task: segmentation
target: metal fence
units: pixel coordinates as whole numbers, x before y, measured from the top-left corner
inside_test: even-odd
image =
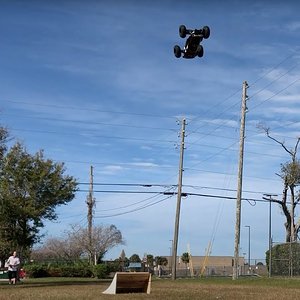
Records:
[[[281,243],[277,242],[272,244],[271,253],[270,257],[268,261],[269,272],[270,276],[287,276],[291,277],[296,276],[300,276],[300,242]]]
[[[233,266],[231,265],[216,266],[212,265],[207,265],[204,269],[203,266],[194,266],[192,271],[188,266],[183,268],[181,267],[176,269],[176,276],[179,277],[221,277],[232,276],[233,272]],[[239,276],[250,276],[248,275],[254,276],[258,275],[259,276],[268,276],[268,269],[265,263],[265,259],[252,259],[250,266],[246,263],[239,266]],[[167,266],[163,268],[162,275],[166,277],[171,276],[171,270]],[[155,276],[157,274],[154,272]]]

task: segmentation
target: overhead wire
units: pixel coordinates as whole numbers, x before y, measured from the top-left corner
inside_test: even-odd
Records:
[[[292,57],[294,57],[295,53],[292,53],[285,58],[263,75],[256,79],[253,83],[248,86],[252,87],[258,82],[265,78],[266,76],[277,68],[285,62]],[[273,80],[273,81],[258,92],[255,95],[264,91],[266,87],[267,87],[271,84],[277,81],[284,76],[293,70],[298,64],[298,63],[295,65],[283,74],[277,78]],[[234,93],[223,100],[218,102],[216,105],[212,106],[212,108],[219,106],[220,103],[223,103],[234,96],[243,89],[241,88],[237,89]],[[239,102],[232,104],[229,108],[223,110],[222,112],[217,115],[217,117],[221,115],[225,112],[237,105]],[[218,126],[215,130],[216,130],[226,123],[229,120],[226,120]],[[199,127],[195,130],[190,133],[191,134],[203,127],[202,125],[201,127]],[[193,121],[199,118],[200,118],[200,116],[191,120],[193,120]],[[208,110],[207,110],[205,115],[207,115]]]
[[[118,210],[130,207],[135,206],[142,203],[149,202],[147,201],[152,200],[160,196],[166,194],[164,193],[168,192],[173,188],[170,188],[163,192],[150,192],[155,194],[156,195],[138,201],[127,205],[121,206],[115,208],[105,209],[101,209],[101,212],[105,211],[109,211]],[[131,193],[133,192],[128,192]],[[149,204],[152,202],[148,203]]]
[[[175,193],[165,198],[151,203],[138,208],[123,212],[113,214],[103,215],[97,215],[93,217],[95,218],[104,218],[120,216],[139,211],[155,205],[165,201],[175,195],[177,193]],[[229,200],[236,200],[236,197],[227,196],[219,195],[206,194],[192,193],[186,193],[186,196],[195,196],[200,197],[213,198]],[[265,202],[269,203],[269,200],[263,199],[259,199],[244,197],[242,197],[241,201],[245,201],[248,202],[251,206],[255,206],[257,202]]]
[[[158,200],[154,202],[147,204],[138,208],[137,208],[123,212],[107,215],[95,215],[94,218],[103,218],[114,217],[123,215],[139,211],[147,208],[160,203],[165,201],[172,197],[172,195],[169,196],[164,198],[160,200]]]
[[[170,141],[162,140],[156,140],[144,138],[127,137],[117,136],[98,135],[94,135],[93,137],[103,138],[110,139],[130,140],[139,141],[147,141],[156,142],[173,143],[173,141],[169,140]],[[62,132],[51,131],[41,130],[32,129],[30,130],[15,128],[11,128],[16,131],[30,132],[43,133],[52,134],[56,134],[58,133],[63,134]],[[64,134],[69,135],[77,135],[81,133],[64,133]]]
[[[295,51],[289,55],[282,60],[277,64],[270,68],[270,70],[269,70],[262,75],[263,76],[258,77],[255,81],[250,84],[250,86],[253,86],[258,82],[265,78],[265,77],[276,69],[285,62],[296,55],[294,54],[298,52],[299,51]]]
[[[68,109],[84,111],[93,112],[107,113],[112,114],[131,115],[147,117],[162,118],[176,119],[175,117],[171,116],[166,116],[154,114],[137,113],[133,113],[121,111],[113,111],[107,110],[95,109],[84,107],[79,107],[63,105],[48,104],[35,102],[35,103],[23,101],[10,100],[4,99],[6,100],[0,100],[3,102],[7,102],[12,103],[29,105],[46,107],[50,107],[62,109]]]
[[[249,100],[253,98],[264,91],[266,88],[270,86],[275,82],[282,78],[286,75],[291,72],[291,70],[295,69],[298,64],[297,62],[297,64],[293,66],[285,72],[281,74],[276,78],[271,81],[266,85],[264,87],[257,91],[249,97]],[[251,85],[249,85],[249,88],[251,88]]]
[[[272,96],[262,102],[262,103],[251,108],[252,111],[254,109],[263,103],[269,100],[274,97],[278,94],[285,90],[295,83],[300,80],[300,78],[294,81],[286,87],[282,89]],[[270,83],[273,83],[277,81],[284,76],[293,70],[298,64],[295,65],[287,71],[279,76]],[[222,126],[222,123],[220,126],[219,124],[216,128],[209,132],[205,134],[204,134],[203,138],[204,137],[210,134]],[[268,71],[264,76],[260,77],[260,79],[255,81],[255,83],[262,79],[268,74],[272,71]],[[256,95],[262,92],[266,87],[270,85],[269,83],[268,85],[259,91],[254,95]],[[289,55],[288,57],[278,64],[279,65],[281,65],[282,62],[293,56],[294,55]],[[214,157],[219,154],[219,152],[211,156],[207,159],[206,160],[210,159]],[[201,139],[199,139],[190,144],[195,144]],[[226,149],[227,150],[228,148],[229,147],[225,148],[224,147],[224,151]],[[200,126],[197,130],[200,128],[201,128]],[[271,69],[274,70],[275,68]],[[230,145],[229,148],[231,147]],[[226,111],[225,109],[224,111]],[[222,150],[221,152],[223,152]]]
[[[131,139],[136,140],[145,141],[145,139],[129,138],[117,137],[115,137],[99,136],[95,136],[98,137],[110,138],[125,139]],[[53,133],[57,134],[57,132],[54,132],[40,131],[40,133]],[[212,132],[216,130],[222,126],[222,124],[220,125],[212,131]],[[159,140],[151,140],[154,142],[159,142],[159,143],[163,141]],[[195,140],[193,143],[189,143],[191,144],[189,145],[197,143],[196,142]],[[24,129],[14,129],[16,130],[20,130],[24,131]],[[114,124],[106,124],[109,125],[114,126]],[[210,133],[206,133],[205,135],[210,135]],[[171,141],[166,141],[169,142],[173,142]],[[281,78],[283,76],[282,74]],[[259,91],[260,92],[263,90]],[[276,81],[275,79],[274,81]],[[154,129],[153,127],[152,129]],[[278,81],[278,78],[277,79]],[[258,95],[258,92],[257,93]]]
[[[262,101],[259,101],[261,102],[250,109],[254,110],[258,107],[262,105],[264,103],[270,100],[281,93],[286,90],[291,86],[295,84],[296,82],[300,81],[300,77],[298,78],[291,83],[286,86],[275,93],[271,96],[267,98]]]
[[[80,120],[76,120],[57,118],[44,117],[36,116],[37,115],[31,116],[14,114],[4,113],[2,111],[2,115],[4,115],[13,116],[18,118],[35,119],[46,121],[56,121],[68,123],[77,123],[91,125],[97,125],[117,127],[133,128],[142,129],[159,130],[172,131],[172,132],[176,131],[175,129],[171,128],[157,127],[145,126],[138,124],[140,125],[134,125],[123,123],[117,123],[119,124],[113,123],[99,122],[88,120],[90,121]],[[99,129],[93,129],[89,128],[84,130],[93,131],[99,131]]]
[[[228,147],[224,148],[218,153],[209,157],[210,158],[204,159],[207,160],[230,148],[231,147],[237,143],[234,143]],[[130,115],[134,115],[149,116],[153,117],[153,115],[145,114],[131,114],[130,112]],[[128,113],[120,112],[102,111],[101,112],[117,113],[124,114],[122,113],[126,114]],[[240,89],[235,92],[235,93],[228,97],[229,99],[238,93],[241,89]],[[50,105],[53,107],[58,107],[62,108],[62,107],[70,109],[71,108],[66,106],[56,106]],[[161,140],[156,140],[158,141],[153,140],[151,141],[157,142],[161,142]],[[136,139],[138,140],[142,140],[144,141],[146,139]],[[194,121],[197,119],[195,118],[192,120]],[[91,110],[94,111],[100,111],[98,110]],[[289,86],[284,89],[282,90],[284,90],[289,87]],[[255,84],[258,80],[254,82]],[[75,109],[77,108],[72,108],[71,109]],[[129,138],[124,138],[127,139],[131,139]],[[117,137],[115,138],[119,138],[121,137]],[[268,98],[266,101],[269,100]],[[23,103],[24,105],[24,102],[20,102]],[[275,96],[274,94],[273,98]],[[32,105],[31,102],[30,104]],[[46,105],[41,105],[44,106]],[[220,126],[219,124],[219,126],[218,129]],[[234,105],[236,105],[235,103]],[[90,109],[89,111],[91,111]]]

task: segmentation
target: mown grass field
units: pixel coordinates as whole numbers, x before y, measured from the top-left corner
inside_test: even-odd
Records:
[[[8,285],[8,282],[0,282],[0,300],[23,300],[32,299],[36,300],[61,299],[84,300],[99,299],[120,299],[124,300],[139,299],[162,299],[181,300],[201,299],[205,300],[210,299],[225,299],[229,300],[240,299],[250,299],[279,300],[300,299],[300,278],[289,279],[283,278],[241,278],[235,281],[230,278],[190,279],[178,279],[175,281],[168,279],[152,279],[151,294],[128,294],[106,295],[101,293],[109,286],[110,281],[90,279],[58,278],[45,278],[43,279],[27,279],[21,284],[14,286]]]

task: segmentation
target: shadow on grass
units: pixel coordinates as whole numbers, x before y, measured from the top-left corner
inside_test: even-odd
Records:
[[[71,286],[89,286],[96,285],[101,286],[101,285],[105,286],[111,283],[111,279],[107,279],[103,280],[92,279],[88,280],[84,279],[83,280],[77,279],[67,278],[69,279],[63,278],[54,278],[56,279],[50,278],[44,278],[42,279],[30,279],[20,282],[14,286],[8,284],[8,282],[0,282],[0,286],[1,288],[5,287],[10,288],[14,287],[25,288],[35,288],[44,287]]]

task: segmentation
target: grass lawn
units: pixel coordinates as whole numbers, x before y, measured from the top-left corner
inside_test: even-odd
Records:
[[[241,299],[285,300],[294,299],[292,300],[300,299],[300,278],[289,279],[285,278],[241,278],[235,281],[230,278],[188,279],[178,279],[175,281],[168,279],[152,279],[151,294],[128,294],[106,295],[101,293],[109,286],[110,281],[92,279],[62,278],[45,278],[41,279],[27,279],[21,284],[14,286],[8,285],[8,282],[0,282],[0,300],[23,300],[32,299],[36,300],[61,299],[92,300],[90,299],[123,299],[127,300],[136,299],[168,299],[175,300],[180,299],[184,300],[201,299],[205,300],[210,299],[224,299],[228,300]]]

